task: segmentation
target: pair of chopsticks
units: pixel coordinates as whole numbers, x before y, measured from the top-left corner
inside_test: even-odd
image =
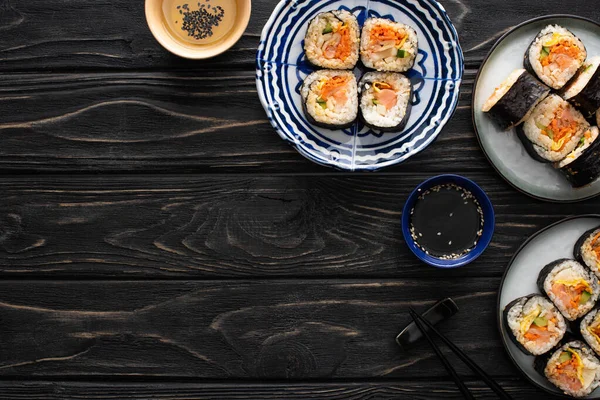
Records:
[[[461,350],[442,334],[428,321],[415,312],[411,306],[409,312],[416,325],[430,344],[447,371],[452,377],[465,399],[472,400],[476,400],[468,388],[460,378],[454,368],[443,354],[438,346],[433,340],[429,332],[430,331],[440,338],[465,364],[489,386],[501,399],[512,400],[512,397],[506,393],[502,387],[496,382]]]

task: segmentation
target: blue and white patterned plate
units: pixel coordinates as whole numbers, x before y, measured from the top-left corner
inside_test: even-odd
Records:
[[[434,0],[282,0],[277,6],[263,30],[256,61],[258,94],[269,119],[279,135],[293,146],[303,155],[314,162],[346,170],[375,170],[402,162],[431,144],[451,117],[457,105],[463,70],[463,56],[456,31],[442,6]],[[311,125],[306,119],[302,110],[300,88],[304,78],[314,70],[304,57],[303,42],[309,21],[319,13],[343,8],[356,15],[361,26],[368,17],[384,17],[410,25],[417,31],[419,43],[419,52],[413,69],[407,73],[414,86],[413,108],[408,124],[401,133],[383,133],[371,130],[358,121],[351,128],[343,130],[330,130]],[[359,78],[366,70],[360,63],[354,72]]]

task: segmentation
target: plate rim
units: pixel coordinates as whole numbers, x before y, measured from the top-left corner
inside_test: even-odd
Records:
[[[275,7],[261,31],[261,35],[255,58],[255,65],[256,71],[255,82],[260,102],[267,115],[269,122],[276,132],[278,136],[291,146],[301,155],[306,159],[318,165],[331,168],[343,172],[378,172],[385,168],[403,164],[432,145],[438,138],[447,124],[451,121],[457,111],[460,98],[461,89],[464,77],[465,65],[465,58],[463,49],[460,43],[460,37],[457,30],[445,8],[438,0],[424,0],[440,11],[443,21],[450,27],[449,33],[456,44],[455,48],[458,54],[459,68],[459,73],[458,77],[454,82],[456,89],[456,98],[451,111],[440,126],[439,131],[423,144],[420,149],[411,151],[410,155],[392,160],[386,160],[376,163],[360,165],[357,167],[353,162],[351,166],[347,168],[341,165],[332,163],[328,160],[321,160],[302,150],[297,143],[284,135],[279,126],[275,126],[269,115],[268,106],[261,93],[260,80],[258,73],[261,69],[259,56],[264,53],[263,43],[263,38],[268,31],[273,25],[276,13],[289,3],[296,3],[298,0],[280,0]]]
[[[484,58],[480,65],[474,80],[471,98],[471,117],[472,123],[479,146],[488,162],[500,177],[506,181],[509,185],[518,191],[534,199],[551,203],[566,204],[582,202],[596,197],[600,196],[600,190],[595,194],[578,199],[568,200],[564,200],[554,199],[533,194],[526,190],[519,187],[506,177],[491,160],[489,155],[482,143],[479,130],[475,120],[475,97],[482,71],[489,59],[496,49],[506,38],[517,30],[525,26],[542,20],[562,18],[567,18],[585,21],[593,24],[600,28],[600,23],[589,18],[571,14],[549,14],[529,19],[514,26],[497,40]]]
[[[532,384],[536,387],[550,394],[564,398],[572,399],[574,397],[566,395],[562,392],[558,393],[550,390],[540,385],[536,382],[523,370],[518,362],[514,358],[508,349],[507,342],[502,332],[502,328],[503,320],[500,305],[500,301],[505,280],[516,258],[528,244],[540,235],[550,229],[567,222],[578,219],[587,218],[596,218],[600,220],[600,214],[589,213],[589,214],[574,215],[562,219],[544,227],[533,234],[524,241],[515,252],[508,263],[502,276],[498,290],[496,303],[497,325],[498,332],[506,354],[520,373],[523,376]],[[600,397],[594,397],[590,400],[600,399]]]

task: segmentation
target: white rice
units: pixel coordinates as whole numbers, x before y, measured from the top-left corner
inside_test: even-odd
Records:
[[[379,71],[402,72],[408,71],[413,66],[418,53],[418,38],[414,29],[407,25],[382,18],[368,18],[365,23],[362,32],[360,44],[360,48],[361,60],[365,66]],[[392,29],[397,32],[401,32],[408,37],[400,47],[395,43],[391,41],[373,49],[370,39],[371,30],[378,25],[383,25]],[[405,55],[403,58],[398,57],[398,50],[403,50]]]
[[[556,163],[555,168],[559,169],[565,167],[570,164],[581,156],[594,142],[598,138],[599,132],[598,127],[591,127],[585,131],[582,138],[575,149],[560,162]],[[589,138],[584,137],[589,131]],[[581,140],[583,140],[583,145],[581,141]]]
[[[581,68],[579,73],[573,80],[566,88],[562,94],[562,96],[565,100],[569,100],[577,95],[584,89],[591,79],[600,65],[600,56],[596,56],[589,59]]]
[[[319,67],[330,69],[353,69],[358,62],[359,56],[360,28],[355,16],[349,12],[344,10],[335,10],[319,14],[310,22],[305,38],[304,47],[306,56],[310,63]],[[350,56],[344,60],[339,58],[328,58],[324,50],[329,46],[336,46],[340,41],[341,35],[335,31],[340,28],[343,23],[349,26],[352,45]],[[323,33],[328,24],[333,28],[333,32],[329,33]]]
[[[575,149],[584,133],[589,127],[589,125],[583,116],[570,104],[556,95],[550,95],[541,102],[533,111],[530,117],[524,122],[523,130],[527,138],[534,146],[535,151],[543,158],[551,162],[557,162],[562,160]],[[578,125],[576,130],[569,139],[561,148],[557,148],[555,142],[539,127],[548,127],[555,117],[555,112],[560,106],[564,109],[568,109],[571,114],[575,116],[575,120]]]
[[[358,109],[357,83],[354,74],[350,71],[320,70],[312,73],[305,79],[301,91],[302,99],[305,105],[305,110],[317,123],[322,124],[336,126],[346,125],[357,119]],[[321,91],[319,85],[323,82],[336,76],[344,76],[349,78],[349,82],[346,88],[347,100],[346,104],[337,104],[333,98],[327,99],[326,108],[323,108],[319,102]]]
[[[600,276],[600,263],[593,249],[592,243],[594,236],[600,233],[600,229],[596,229],[589,235],[583,243],[580,250],[582,259],[587,267],[598,276]]]
[[[489,112],[497,103],[512,87],[517,81],[522,74],[526,72],[525,69],[517,69],[510,74],[494,91],[484,105],[482,109],[483,112]]]
[[[599,328],[600,324],[600,310],[597,309],[592,311],[587,315],[585,316],[580,325],[580,331],[583,337],[587,343],[597,354],[600,354],[600,342],[598,339],[597,335],[593,334],[590,330],[591,327],[595,330]]]
[[[521,345],[529,352],[534,355],[539,355],[548,352],[560,342],[566,330],[566,323],[563,317],[552,303],[542,296],[537,295],[529,298],[524,297],[510,308],[507,314],[507,323],[514,336]],[[525,317],[535,312],[537,308],[542,311],[538,316],[548,320],[547,330],[554,335],[547,342],[541,343],[527,339],[522,331],[521,323]],[[551,321],[554,317],[557,321],[556,324]]]
[[[549,25],[540,32],[528,50],[528,57],[532,68],[535,72],[542,82],[555,89],[560,89],[574,76],[583,64],[587,56],[586,48],[579,39],[568,30],[558,25]],[[580,50],[580,57],[572,61],[566,68],[562,69],[555,63],[543,67],[540,58],[544,44],[552,39],[554,33],[560,34],[560,40],[564,39],[568,40],[573,46],[577,46]]]
[[[374,127],[387,128],[392,128],[400,125],[404,118],[411,98],[411,83],[409,79],[403,75],[398,73],[384,72],[370,72],[363,76],[359,89],[362,95],[360,99],[360,104],[362,115],[366,123]],[[381,104],[374,104],[375,94],[374,82],[381,82],[389,84],[397,94],[397,102],[395,106],[388,110]]]
[[[543,290],[567,320],[573,321],[589,312],[594,306],[600,293],[600,286],[595,275],[591,274],[587,269],[575,260],[564,260],[562,263],[554,267],[543,282]],[[563,303],[552,291],[553,283],[558,280],[563,281],[572,281],[578,279],[582,279],[588,283],[592,291],[590,300],[574,309],[569,307]]]
[[[582,342],[578,341],[572,341],[564,345],[551,356],[545,368],[544,372],[549,381],[568,395],[575,397],[582,397],[588,395],[600,385],[600,362],[589,347]],[[577,391],[573,391],[568,387],[564,385],[559,378],[561,374],[556,367],[560,364],[559,360],[560,356],[563,352],[568,352],[568,350],[575,351],[579,356],[582,362],[583,367],[582,372],[582,389]]]

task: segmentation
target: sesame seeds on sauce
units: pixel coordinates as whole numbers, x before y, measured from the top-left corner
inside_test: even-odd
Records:
[[[464,188],[455,184],[445,184],[436,186],[421,193],[411,212],[410,233],[417,246],[428,255],[444,260],[450,260],[459,258],[467,254],[474,249],[483,233],[484,220],[482,208],[473,194]]]
[[[168,26],[174,37],[187,44],[210,44],[224,37],[232,28],[235,22],[236,6],[236,0],[197,0],[193,2],[178,0],[163,0],[163,13],[165,18],[165,22]]]

